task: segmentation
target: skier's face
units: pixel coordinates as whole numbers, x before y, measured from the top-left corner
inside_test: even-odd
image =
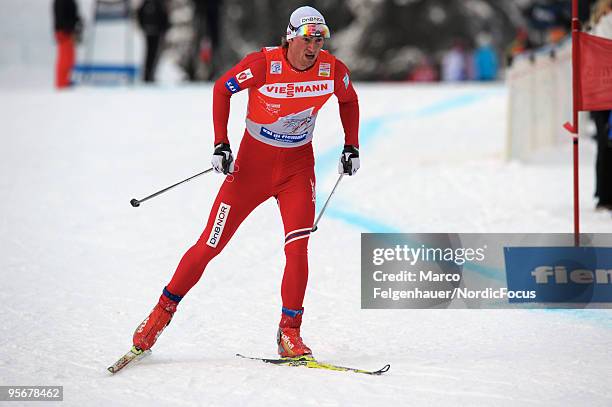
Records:
[[[291,64],[296,68],[302,70],[310,68],[316,61],[324,43],[324,39],[320,37],[305,37],[299,36],[289,40],[289,46],[287,56]]]

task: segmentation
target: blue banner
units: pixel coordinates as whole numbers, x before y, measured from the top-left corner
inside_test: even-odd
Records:
[[[535,299],[523,298],[514,298],[508,300],[512,303],[528,302],[549,303],[577,303],[612,302],[612,248],[608,247],[504,247],[507,286],[509,290],[533,290],[537,293]]]

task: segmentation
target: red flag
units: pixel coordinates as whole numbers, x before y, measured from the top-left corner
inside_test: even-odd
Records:
[[[608,110],[612,108],[612,40],[610,40],[578,31],[579,38],[580,88],[576,109],[586,111]]]

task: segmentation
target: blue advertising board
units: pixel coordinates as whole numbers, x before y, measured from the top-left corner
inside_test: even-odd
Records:
[[[507,285],[509,290],[536,290],[536,297],[532,299],[524,298],[517,298],[509,299],[510,302],[538,302],[573,303],[612,302],[612,248],[608,247],[504,247],[504,251]]]

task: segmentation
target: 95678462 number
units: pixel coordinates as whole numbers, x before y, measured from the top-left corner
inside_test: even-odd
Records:
[[[63,401],[63,386],[0,386],[0,401]]]

